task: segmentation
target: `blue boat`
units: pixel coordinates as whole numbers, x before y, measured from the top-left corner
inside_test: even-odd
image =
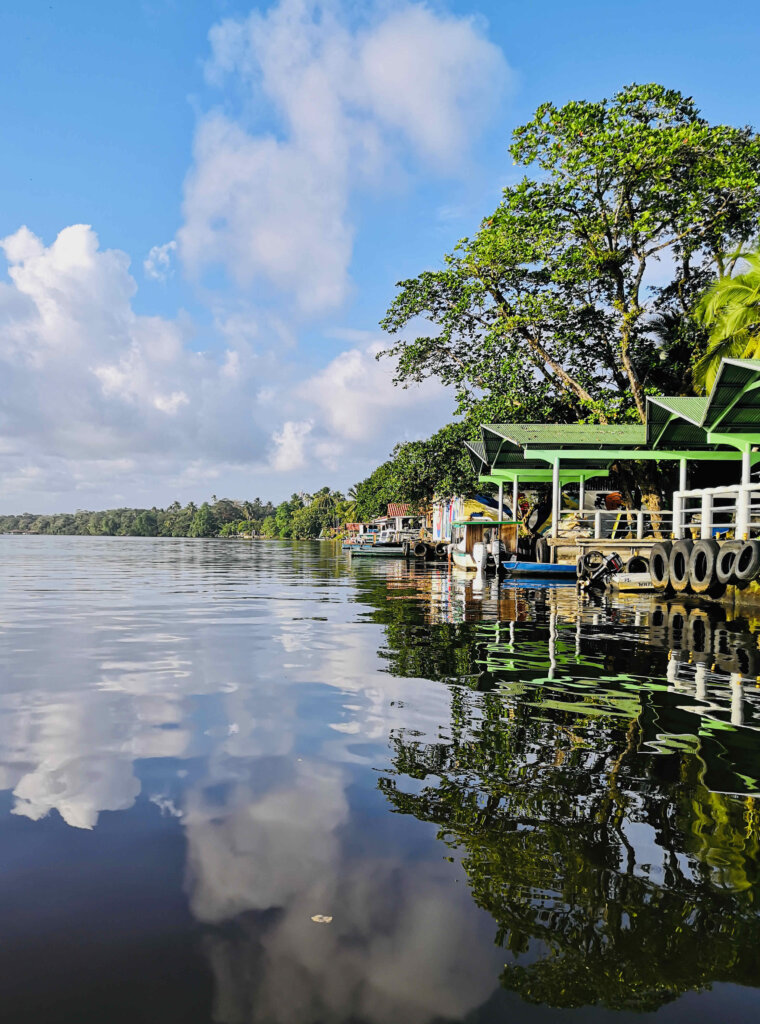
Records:
[[[575,579],[577,575],[576,564],[560,564],[516,561],[503,561],[502,565],[505,571],[511,575],[529,576],[535,578],[552,578]]]

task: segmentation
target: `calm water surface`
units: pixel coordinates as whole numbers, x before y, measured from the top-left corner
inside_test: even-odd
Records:
[[[478,587],[441,569],[349,560],[326,544],[0,536],[0,1014],[3,1021],[150,1024],[416,1024],[640,1020],[642,1010],[662,1022],[760,1019],[760,667],[755,623],[724,612],[639,596],[611,605],[578,600],[574,588]]]

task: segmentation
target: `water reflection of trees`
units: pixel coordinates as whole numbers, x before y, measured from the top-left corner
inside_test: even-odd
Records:
[[[555,606],[534,610],[534,622],[428,627],[426,672],[421,672],[422,638],[397,623],[388,623],[385,655],[390,671],[451,678],[461,666],[464,684],[452,687],[448,735],[431,742],[399,729],[392,735],[393,769],[379,783],[394,810],[437,824],[439,837],[463,863],[475,902],[490,912],[496,923],[495,941],[510,953],[500,981],[530,1001],[568,1007],[600,1002],[612,1008],[653,1009],[690,989],[701,989],[719,980],[757,986],[760,807],[754,795],[758,756],[757,736],[731,722],[731,687],[736,685],[742,650],[751,663],[757,640],[741,622],[727,623],[717,614],[689,634],[688,623],[674,621],[673,608],[651,605],[609,614],[586,608],[562,620]],[[704,651],[706,633],[724,647],[734,675],[722,674],[713,650]],[[703,651],[689,651],[685,637],[696,635]],[[707,669],[701,684],[692,680],[701,662]],[[730,694],[721,704],[714,692],[722,688]],[[715,792],[728,784],[739,792]]]

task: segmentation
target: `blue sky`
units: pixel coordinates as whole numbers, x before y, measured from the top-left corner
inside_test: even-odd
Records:
[[[510,131],[544,101],[608,95],[630,81],[659,81],[691,95],[713,121],[757,124],[758,75],[756,53],[760,15],[746,7],[736,22],[708,3],[436,3],[287,0],[256,4],[208,0],[69,0],[65,3],[5,4],[0,19],[2,159],[0,163],[0,354],[0,510],[60,510],[205,499],[210,493],[277,498],[326,483],[344,487],[366,474],[398,440],[428,433],[450,419],[451,397],[434,384],[407,393],[391,388],[391,368],[373,360],[382,339],[376,326],[400,278],[432,266],[498,202],[499,188],[516,175],[507,152]]]

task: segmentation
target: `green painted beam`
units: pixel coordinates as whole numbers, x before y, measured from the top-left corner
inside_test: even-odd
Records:
[[[657,461],[741,461],[742,451],[669,450],[657,451],[646,449],[607,449],[601,454],[610,461],[640,461],[644,460]],[[539,459],[553,465],[555,461],[587,461],[595,457],[598,458],[600,453],[596,450],[566,449],[538,450],[530,449],[525,451],[528,457]],[[753,464],[760,459],[760,452],[756,452],[751,454]],[[724,440],[722,435],[719,443],[735,443]],[[737,438],[741,435],[725,435],[726,440],[729,436]]]
[[[520,483],[526,484],[552,481],[552,469],[543,469],[507,470],[492,470],[490,474],[481,474],[478,482],[495,484],[506,483],[514,483],[515,479]],[[589,469],[585,470],[577,469],[560,470],[560,480],[563,485],[567,483],[579,483],[581,479],[606,478],[610,475],[608,470]]]

